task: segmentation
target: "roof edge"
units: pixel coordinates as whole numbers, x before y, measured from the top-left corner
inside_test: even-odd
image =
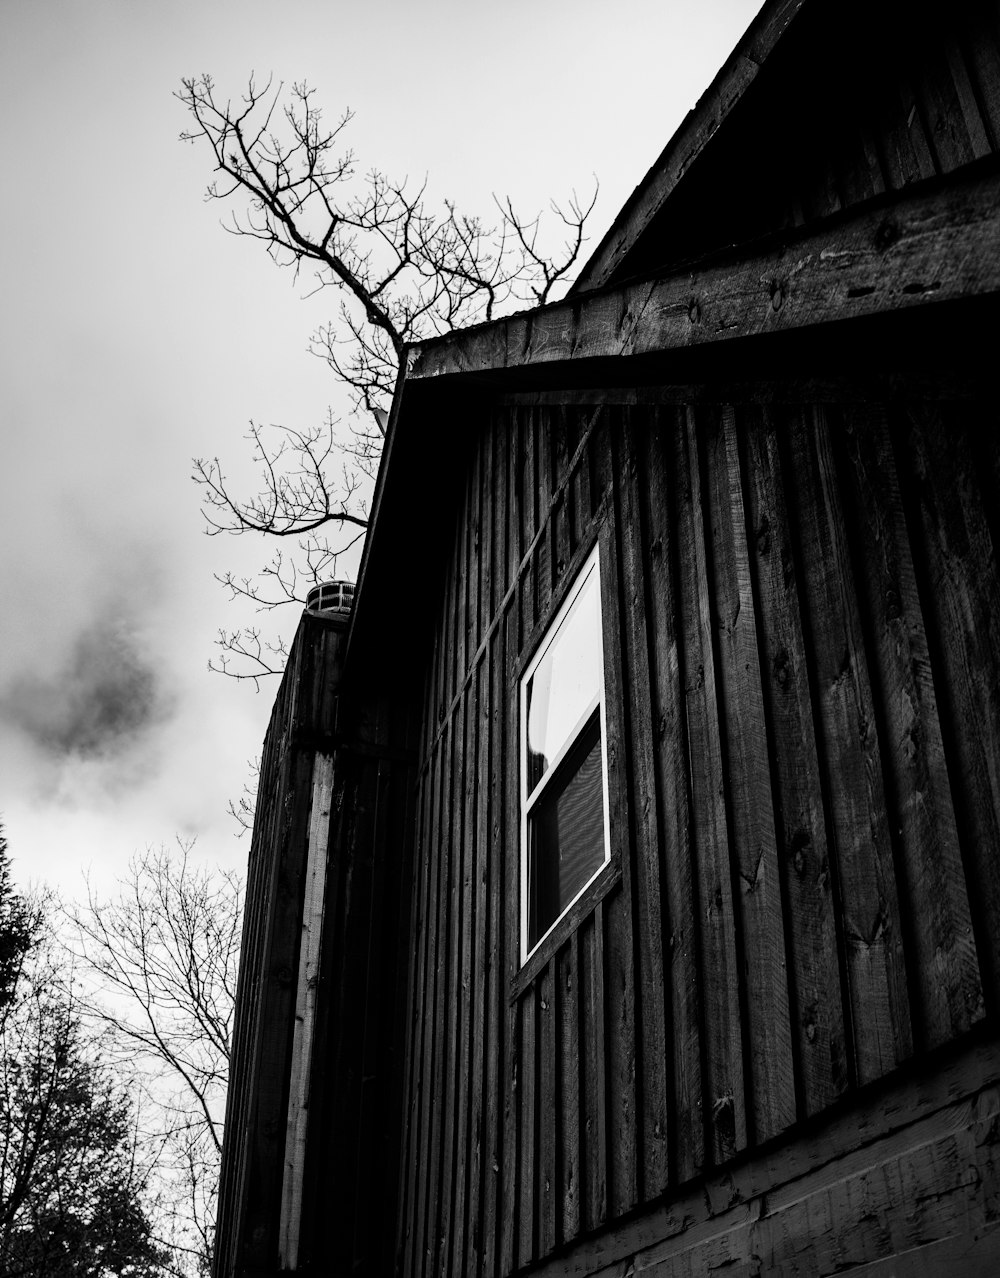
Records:
[[[634,190],[567,293],[568,298],[606,284],[620,268],[640,236],[733,111],[757,77],[762,67],[808,0],[772,0],[760,9],[705,92],[690,110],[640,184]]]

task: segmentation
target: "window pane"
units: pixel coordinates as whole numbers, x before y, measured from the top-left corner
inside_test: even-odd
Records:
[[[533,946],[605,862],[605,846],[600,717],[596,714],[530,811],[528,819],[528,948]]]
[[[531,675],[527,688],[527,790],[530,794],[599,694],[601,685],[601,644],[598,577],[592,570],[572,606]]]

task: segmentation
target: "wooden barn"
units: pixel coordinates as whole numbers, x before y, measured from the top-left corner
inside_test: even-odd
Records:
[[[613,225],[566,301],[411,348],[400,377],[352,616],[303,616],[266,741],[251,867],[216,1258],[216,1275],[520,1276],[1000,1274],[1000,197],[1000,7],[995,1],[770,0]]]

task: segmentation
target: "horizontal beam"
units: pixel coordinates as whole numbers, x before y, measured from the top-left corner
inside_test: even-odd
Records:
[[[923,306],[1000,291],[1000,175],[996,174],[950,181],[946,187],[840,219],[816,233],[791,235],[779,244],[699,269],[594,292],[415,346],[407,353],[406,378],[410,382],[458,374],[482,373],[593,359],[628,358]]]

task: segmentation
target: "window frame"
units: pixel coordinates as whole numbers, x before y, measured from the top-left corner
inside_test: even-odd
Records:
[[[605,624],[601,566],[601,547],[599,538],[583,562],[551,618],[545,623],[531,657],[519,674],[517,691],[519,754],[518,794],[519,830],[519,966],[523,970],[573,911],[576,905],[610,869],[612,862],[608,752],[606,652],[604,640]],[[604,855],[600,864],[581,886],[532,945],[528,944],[529,897],[529,819],[532,811],[551,783],[559,775],[561,764],[574,750],[597,712],[601,752],[601,786],[603,814]],[[590,700],[531,793],[527,791],[528,768],[527,747],[527,692],[532,677],[559,634],[593,573],[597,594],[597,642],[599,646],[599,687],[596,698]]]

